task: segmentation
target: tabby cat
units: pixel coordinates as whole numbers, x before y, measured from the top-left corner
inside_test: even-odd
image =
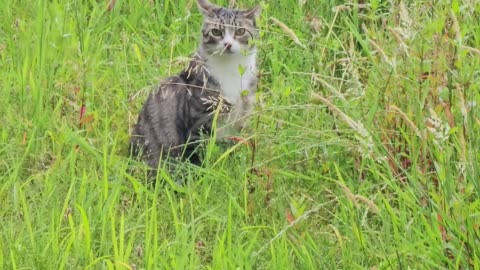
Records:
[[[200,46],[186,69],[178,75],[167,78],[149,96],[143,107],[133,131],[130,144],[132,155],[140,157],[152,168],[151,173],[155,174],[160,160],[169,157],[169,161],[188,160],[193,163],[200,164],[199,156],[195,151],[202,136],[207,135],[212,131],[214,114],[219,111],[217,134],[228,134],[228,132],[240,130],[245,124],[245,119],[251,111],[255,96],[256,80],[256,49],[252,41],[257,38],[258,34],[255,21],[260,14],[261,10],[259,6],[245,10],[223,8],[212,4],[205,0],[197,0],[198,6],[204,17],[201,42]]]

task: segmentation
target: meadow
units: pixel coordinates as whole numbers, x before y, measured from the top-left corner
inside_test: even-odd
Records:
[[[262,34],[258,41],[260,78],[255,111],[248,128],[240,135],[247,141],[226,147],[207,140],[203,167],[187,166],[188,183],[179,186],[167,173],[157,176],[163,184],[148,185],[145,165],[128,158],[129,133],[149,92],[162,78],[180,72],[197,46],[202,18],[194,0],[119,0],[115,1],[37,0],[0,0],[0,269],[480,269],[480,6],[477,1],[388,1],[290,0],[264,1],[258,25]],[[211,0],[217,4],[248,8],[258,3],[252,0]]]

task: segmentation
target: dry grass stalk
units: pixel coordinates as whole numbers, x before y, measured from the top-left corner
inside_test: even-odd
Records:
[[[421,133],[417,126],[409,118],[401,109],[394,105],[390,105],[390,110],[394,111],[394,112],[398,113],[405,122],[415,133],[420,139],[425,139],[425,135]]]
[[[455,40],[457,41],[458,45],[461,45],[462,43],[462,35],[460,29],[459,23],[457,18],[452,10],[450,10],[450,14],[452,21],[452,23],[451,28],[455,36]]]
[[[336,227],[331,224],[330,223],[329,227],[332,228],[333,231],[339,243],[341,251],[342,249],[343,251],[343,239],[340,233]]]
[[[294,42],[295,43],[305,49],[306,48],[305,45],[302,44],[297,36],[293,30],[291,29],[285,24],[277,19],[273,17],[269,18],[278,26],[284,31],[284,33],[288,35]]]
[[[467,156],[467,144],[465,136],[466,132],[468,135],[468,123],[467,119],[468,115],[468,109],[462,92],[459,85],[456,85],[457,90],[459,99],[458,102],[460,105],[460,109],[463,119],[463,130],[462,132],[458,132],[458,138],[460,146],[460,157],[459,170],[462,174],[465,180],[466,174],[465,172],[468,166],[468,168],[473,168],[472,164],[469,164],[469,162]]]
[[[344,193],[348,200],[352,202],[353,205],[358,206],[355,194],[352,192],[351,191],[344,183],[338,182],[339,185],[342,189]]]
[[[359,206],[359,202],[366,206],[371,212],[375,214],[379,214],[380,213],[380,209],[378,207],[374,202],[363,196],[358,194],[354,194],[344,183],[338,182],[339,185],[343,191],[347,199],[352,202],[353,205],[358,208]]]
[[[319,102],[327,106],[334,114],[338,116],[345,122],[353,129],[360,131],[361,129],[363,133],[363,125],[359,124],[356,122],[343,112],[336,106],[327,99],[320,95],[316,93],[311,93],[311,98],[314,103],[318,104]]]
[[[412,20],[409,15],[409,13],[403,1],[400,1],[399,6],[398,4],[400,21],[403,26],[410,27],[412,24]]]
[[[449,130],[450,132],[450,126],[443,121],[432,108],[429,109],[430,115],[426,120],[427,128],[427,129],[433,136],[433,140],[435,144],[436,144],[442,149],[445,142],[449,139],[450,135]]]
[[[378,215],[380,213],[380,209],[376,205],[374,202],[363,196],[357,194],[356,196],[355,194],[355,199],[359,202],[363,203],[371,212]]]
[[[320,95],[316,93],[312,93],[311,96],[312,102],[316,104],[321,103],[327,106],[330,111],[335,115],[339,117],[356,132],[357,132],[358,136],[355,136],[362,146],[359,150],[360,154],[364,157],[371,157],[373,152],[374,143],[372,138],[369,133],[364,127],[362,123],[355,121],[343,112],[336,106],[327,99]]]
[[[116,4],[116,0],[109,0],[105,1],[107,2],[107,9],[108,11],[112,11],[114,8]]]
[[[347,5],[339,5],[337,6],[336,6],[332,8],[332,12],[339,13],[337,12],[346,11],[350,11],[351,9],[351,7]]]
[[[460,89],[460,85],[456,84],[456,89],[458,93],[458,95],[457,95],[459,99],[460,110],[463,117],[463,124],[466,128],[468,121],[467,122],[468,117],[468,111],[467,104],[465,101],[462,89]]]
[[[354,194],[344,183],[338,182],[338,184],[349,201],[356,207],[360,207],[359,202],[367,207],[373,213],[377,215],[380,214],[380,208],[371,200],[363,196],[358,194]]]
[[[311,28],[315,34],[319,34],[323,26],[322,20],[321,22],[320,19],[316,17],[311,17],[309,20],[309,24]],[[307,19],[308,21],[308,18]]]
[[[469,46],[463,46],[461,47],[469,52],[469,53],[478,55],[479,57],[480,55],[480,50]]]
[[[339,92],[335,87],[324,80],[318,76],[312,76],[314,81],[320,82],[321,84],[333,93],[336,97],[341,99],[341,100],[345,101],[345,98],[342,93]],[[315,104],[324,103],[319,100],[317,100],[314,96],[318,94],[312,94],[312,102]]]
[[[304,214],[299,217],[294,221],[285,227],[275,236],[257,251],[252,254],[253,257],[256,257],[264,251],[275,241],[285,234],[288,230],[301,222],[305,220],[313,214],[319,211],[320,209],[321,208],[316,208],[305,212]]]
[[[364,4],[358,3],[360,4],[351,3],[347,3],[345,4],[339,5],[332,8],[332,12],[349,11],[355,8],[360,11],[361,10],[365,10],[370,9],[370,4]]]
[[[393,36],[397,41],[399,43],[399,47],[398,49],[401,54],[406,57],[409,57],[409,48],[407,44],[405,43],[404,39],[397,31],[397,30],[390,27],[387,27],[388,30]]]
[[[380,53],[385,62],[389,64],[390,66],[394,67],[394,64],[388,57],[381,47],[372,40],[373,39],[368,38],[369,43]]]

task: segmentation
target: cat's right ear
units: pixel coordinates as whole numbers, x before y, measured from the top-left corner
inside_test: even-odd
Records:
[[[262,10],[261,6],[256,6],[256,7],[243,11],[243,14],[245,17],[250,19],[253,20],[257,19],[259,17]]]
[[[218,8],[218,7],[212,4],[207,0],[197,0],[197,3],[200,10],[205,16],[212,17],[214,16],[214,10]]]

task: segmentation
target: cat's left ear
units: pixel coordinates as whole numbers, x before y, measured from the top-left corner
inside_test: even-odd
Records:
[[[249,19],[254,20],[258,18],[260,16],[262,9],[260,5],[257,6],[253,8],[243,11],[243,16]]]

